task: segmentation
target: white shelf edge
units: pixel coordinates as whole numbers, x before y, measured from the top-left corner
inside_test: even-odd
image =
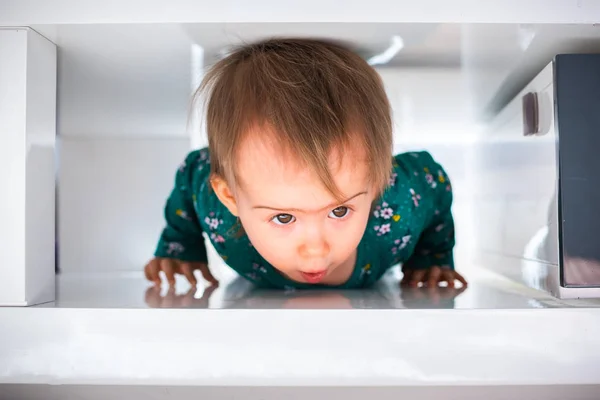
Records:
[[[462,310],[262,310],[120,309],[0,308],[0,383],[101,384],[137,384],[212,386],[274,386],[310,385],[314,386],[437,385],[571,385],[600,384],[597,368],[600,362],[600,309]]]

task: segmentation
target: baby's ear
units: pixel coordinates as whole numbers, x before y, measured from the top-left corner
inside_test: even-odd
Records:
[[[235,216],[239,216],[238,211],[237,204],[234,197],[233,192],[226,181],[222,178],[218,176],[213,176],[210,180],[211,185],[215,193],[223,205],[228,208],[231,213]]]

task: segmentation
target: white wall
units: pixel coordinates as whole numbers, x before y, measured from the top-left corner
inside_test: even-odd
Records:
[[[475,127],[471,121],[468,106],[468,94],[465,77],[460,68],[382,68],[378,70],[383,80],[393,109],[395,130],[395,145],[398,150],[412,145],[448,143],[463,143],[473,141],[476,135]]]
[[[479,128],[473,121],[469,108],[469,90],[467,86],[464,71],[459,68],[383,68],[379,70],[394,112],[394,144],[395,152],[423,149],[429,151],[438,162],[442,164],[453,182],[454,198],[453,212],[456,222],[457,245],[456,252],[457,261],[461,263],[457,268],[463,270],[472,266],[464,263],[470,260],[473,247],[472,242],[474,225],[473,206],[473,196],[474,174],[473,165]]]
[[[464,73],[458,68],[442,68],[438,69],[428,68],[398,68],[378,70],[382,77],[393,109],[394,127],[394,152],[425,149],[430,152],[447,169],[452,179],[462,181],[468,178],[470,158],[469,152],[478,138],[479,127],[470,118],[468,106],[468,92],[465,84]],[[458,195],[466,195],[465,186],[460,184],[456,189]]]
[[[59,264],[62,271],[99,270],[140,270],[151,255],[163,225],[163,204],[172,187],[176,169],[190,148],[189,138],[98,138],[68,138],[59,141],[61,163],[58,188],[59,254]]]
[[[65,271],[90,270],[140,270],[152,253],[163,222],[162,208],[172,186],[176,168],[190,149],[188,110],[197,51],[183,31],[175,25],[111,25],[63,26],[54,28],[53,36],[59,43],[58,84],[58,123],[59,145],[58,208],[59,267]]]
[[[54,29],[59,43],[58,66],[58,134],[63,137],[83,136],[102,137],[147,137],[186,136],[187,114],[190,97],[192,74],[192,41],[177,25],[141,25],[67,25]]]

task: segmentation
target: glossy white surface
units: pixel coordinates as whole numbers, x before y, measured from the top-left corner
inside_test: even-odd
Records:
[[[361,0],[347,0],[342,8],[337,0],[309,0],[281,2],[274,0],[255,0],[250,8],[243,1],[235,0],[214,1],[172,0],[89,0],[84,3],[74,0],[1,0],[0,5],[0,25],[19,25],[35,23],[47,24],[72,23],[89,23],[220,22],[406,22],[532,23],[597,23],[600,13],[600,4],[592,0],[529,0],[525,2],[518,0],[489,0],[484,3],[477,0],[425,0],[417,2],[409,0],[373,0],[367,3]]]
[[[411,309],[520,309],[543,308],[600,307],[600,299],[561,301],[542,291],[533,290],[481,268],[474,267],[468,268],[463,267],[461,271],[470,282],[469,287],[452,289],[443,287],[435,289],[417,288],[399,288],[401,274],[398,268],[392,270],[374,287],[362,290],[341,291],[333,290],[288,292],[256,289],[225,266],[212,262],[212,268],[222,283],[217,288],[200,286],[196,289],[191,288],[185,279],[178,277],[176,287],[171,289],[166,285],[160,288],[150,285],[140,272],[97,272],[65,273],[57,276],[57,300],[41,307],[62,308],[181,308],[240,309]]]
[[[55,197],[54,193],[56,113],[56,47],[46,39],[30,29],[0,29],[0,185],[3,194],[0,203],[0,252],[2,259],[0,266],[0,305],[30,305],[54,300]]]

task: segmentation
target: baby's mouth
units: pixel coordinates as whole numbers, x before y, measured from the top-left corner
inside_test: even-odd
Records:
[[[321,282],[326,275],[327,271],[326,270],[324,271],[314,273],[302,272],[300,273],[303,277],[306,282],[314,284]]]

